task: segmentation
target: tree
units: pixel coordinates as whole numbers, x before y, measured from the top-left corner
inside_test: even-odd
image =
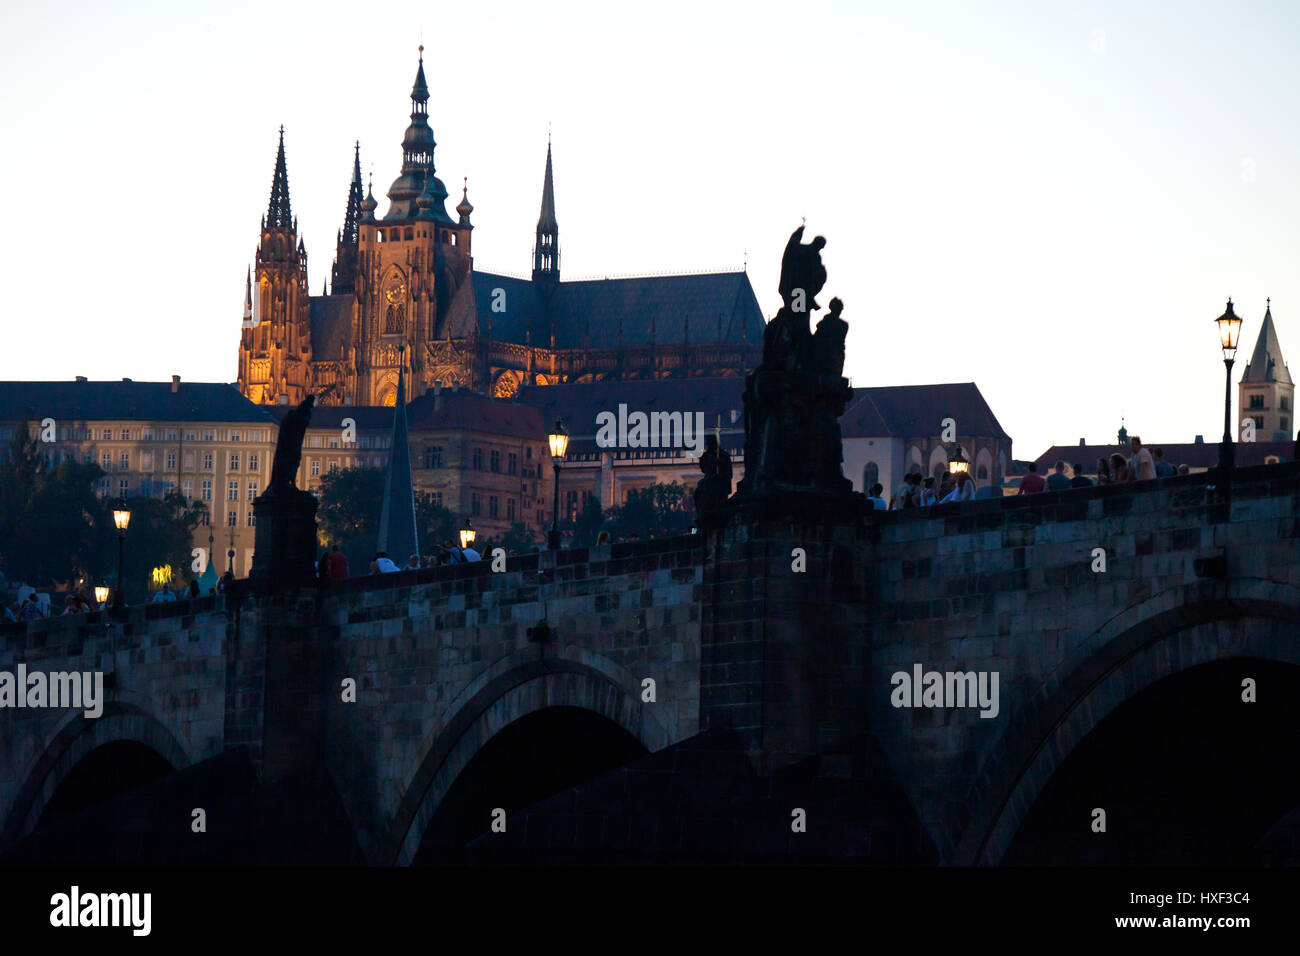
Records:
[[[363,574],[376,550],[385,482],[385,472],[382,468],[362,467],[329,472],[322,476],[317,516],[320,542],[327,547],[337,544],[348,560],[350,574]]]
[[[421,554],[434,554],[445,540],[459,544],[459,522],[452,511],[435,503],[433,494],[425,492],[416,492],[415,497],[415,507],[417,530],[419,538]]]
[[[642,489],[631,489],[623,506],[611,508],[607,514],[611,532],[615,538],[625,540],[634,534],[643,539],[687,534],[691,525],[693,513],[690,496],[687,487],[674,481],[670,484],[657,483]]]
[[[503,535],[500,545],[508,553],[513,550],[516,554],[526,554],[534,552],[536,546],[539,542],[536,534],[528,528],[524,522],[513,522],[510,530]]]
[[[608,518],[595,495],[588,495],[584,500],[582,509],[574,520],[561,523],[561,530],[568,533],[570,546],[577,548],[593,546],[601,530],[605,528]]]

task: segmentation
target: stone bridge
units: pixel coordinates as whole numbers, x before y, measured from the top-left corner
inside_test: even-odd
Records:
[[[101,718],[61,709],[0,709],[0,847],[16,860],[46,859],[42,835],[78,819],[119,820],[132,792],[154,791],[239,755],[262,799],[227,805],[269,820],[265,794],[284,781],[329,803],[320,828],[292,836],[330,844],[323,857],[382,865],[460,861],[486,838],[495,808],[525,815],[509,831],[517,846],[538,845],[544,814],[578,784],[628,773],[671,753],[677,784],[706,793],[728,760],[687,761],[691,747],[730,751],[763,786],[766,802],[747,807],[749,842],[782,831],[761,857],[968,864],[1161,860],[1170,845],[1199,846],[1199,862],[1294,855],[1300,750],[1289,708],[1300,692],[1300,466],[1239,469],[1227,504],[1206,475],[888,513],[868,512],[849,522],[736,515],[724,530],[691,537],[524,556],[495,573],[488,562],[339,582],[333,591],[135,609],[114,624],[106,614],[52,619],[5,632],[0,671],[103,670],[107,698]],[[897,676],[920,670],[997,675],[996,715],[961,706],[898,707]],[[810,808],[806,844],[790,838],[791,807],[820,807],[818,794],[851,778],[902,795],[874,817],[836,828]],[[565,847],[597,847],[610,828],[588,827],[600,788],[566,804]],[[682,801],[637,796],[630,782],[617,799],[664,820],[692,812]],[[754,858],[739,851],[692,857],[688,825],[646,860]],[[913,827],[912,849],[881,855],[881,835]],[[178,841],[190,833],[189,805],[163,828]],[[233,847],[252,825],[242,820],[226,831]],[[1095,830],[1096,809],[1107,812],[1107,831]]]

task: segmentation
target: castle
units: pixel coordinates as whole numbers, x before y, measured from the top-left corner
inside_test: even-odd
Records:
[[[436,172],[421,47],[400,174],[388,190],[389,207],[381,219],[372,187],[363,196],[358,144],[327,294],[309,294],[306,251],[291,210],[283,127],[255,267],[248,272],[238,363],[239,390],[255,404],[295,404],[315,392],[321,405],[393,405],[400,365],[406,365],[409,395],[417,396],[435,385],[470,388],[498,398],[511,398],[521,386],[616,380],[743,375],[760,357],[764,320],[745,271],[561,282],[559,229],[556,216],[551,149],[549,141],[530,280],[477,271],[473,268],[471,206],[465,185],[453,219],[446,209],[448,191]]]

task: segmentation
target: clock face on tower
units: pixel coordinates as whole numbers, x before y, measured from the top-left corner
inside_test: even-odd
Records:
[[[398,305],[404,302],[406,290],[405,284],[403,279],[400,275],[394,274],[388,279],[384,289],[384,296],[387,302],[391,305]]]

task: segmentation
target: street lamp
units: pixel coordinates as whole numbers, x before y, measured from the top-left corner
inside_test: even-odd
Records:
[[[124,543],[131,516],[131,512],[126,506],[125,498],[121,498],[119,506],[113,510],[114,523],[118,533],[119,547],[118,577],[113,606],[115,610],[125,608],[125,603],[123,594],[124,572]]]
[[[110,589],[105,586],[95,586],[94,591],[97,609],[102,609],[108,600]]]
[[[1222,472],[1221,481],[1226,498],[1230,489],[1231,471],[1234,466],[1234,449],[1231,422],[1231,373],[1240,334],[1241,320],[1234,312],[1232,302],[1229,297],[1225,312],[1215,320],[1217,326],[1225,364],[1225,410],[1223,439],[1220,449],[1220,468]]]
[[[555,476],[553,520],[553,526],[548,538],[548,549],[557,550],[560,545],[560,536],[558,528],[559,486],[559,477],[562,464],[566,454],[569,437],[561,420],[557,418],[553,429],[548,435],[548,440]]]
[[[473,528],[471,519],[466,518],[465,525],[459,532],[459,538],[462,550],[468,548],[476,539],[477,531]]]
[[[961,473],[967,473],[969,469],[969,462],[964,456],[961,447],[958,446],[955,453],[949,460],[949,473],[954,476]]]

